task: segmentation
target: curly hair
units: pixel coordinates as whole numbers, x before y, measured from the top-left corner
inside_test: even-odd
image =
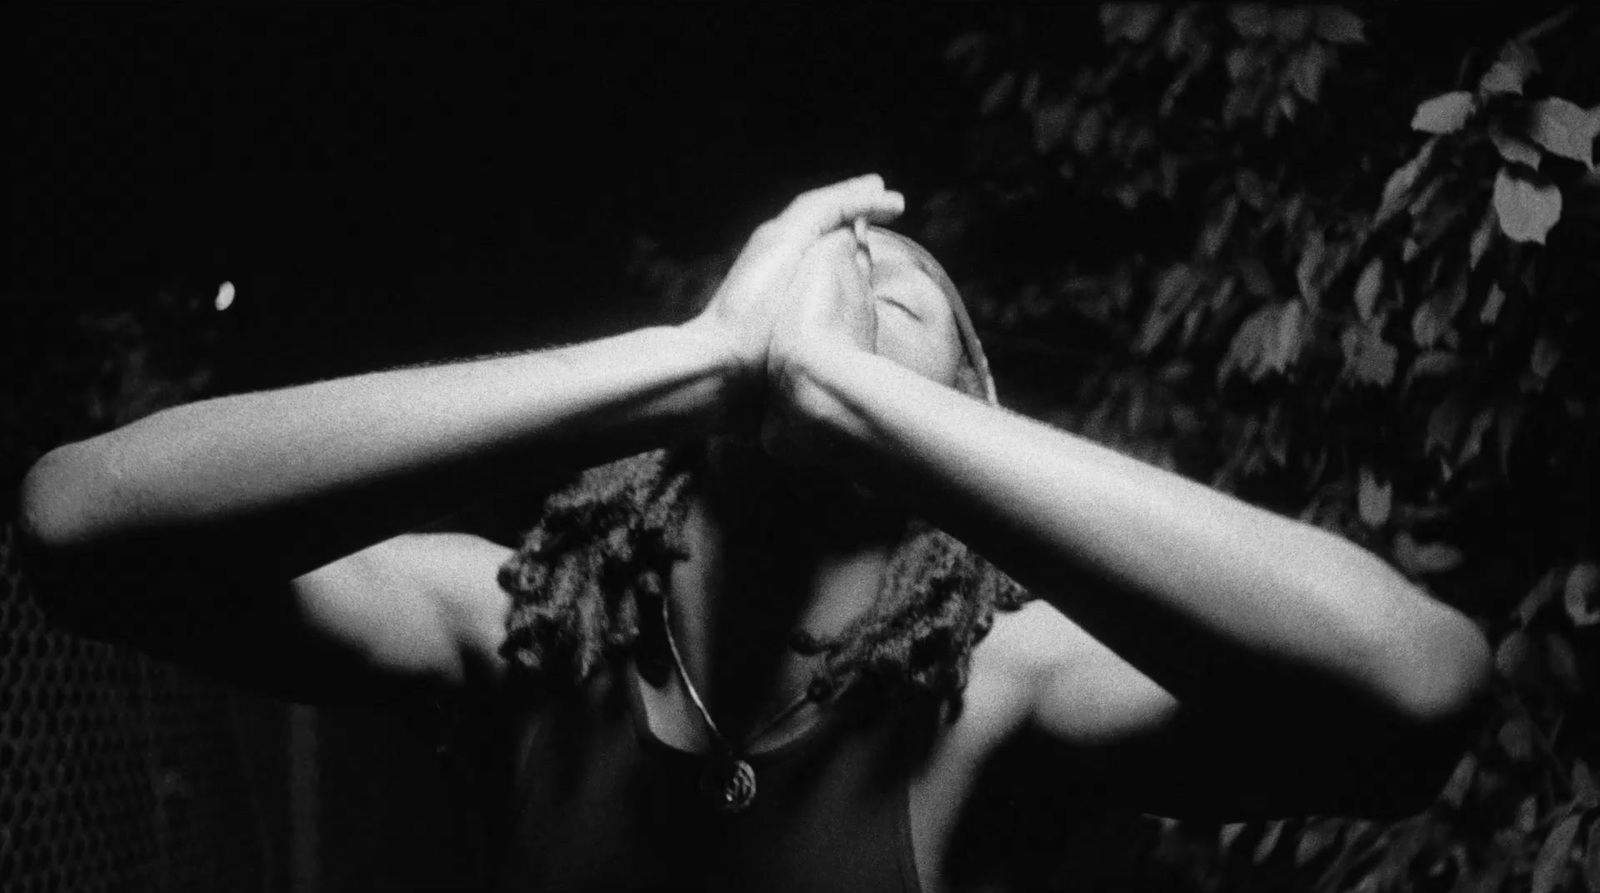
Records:
[[[688,555],[684,540],[685,495],[694,471],[686,454],[655,451],[592,469],[548,499],[541,519],[499,571],[499,582],[514,599],[501,652],[517,673],[547,693],[580,685],[611,659],[632,651],[646,676],[659,681],[668,670],[659,606],[666,593],[672,564]],[[837,637],[823,640],[799,633],[790,644],[800,653],[822,656],[808,692],[818,702],[848,695],[853,703],[870,707],[943,708],[959,711],[973,649],[989,630],[996,610],[1015,610],[1029,598],[1023,589],[959,541],[923,521],[911,520],[891,557],[879,594],[868,610]]]

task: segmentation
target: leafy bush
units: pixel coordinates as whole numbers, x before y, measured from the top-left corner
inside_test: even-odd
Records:
[[[1421,586],[1478,618],[1495,643],[1498,680],[1493,719],[1429,813],[1393,824],[1326,818],[1206,829],[1165,824],[1162,848],[1203,889],[1405,890],[1600,889],[1600,794],[1591,764],[1596,732],[1592,648],[1600,612],[1592,494],[1599,451],[1594,359],[1598,196],[1591,146],[1599,130],[1594,21],[1570,9],[1530,24],[1525,9],[1499,7],[1490,41],[1439,42],[1436,7],[1411,21],[1388,9],[1364,15],[1346,7],[1126,3],[1101,6],[1097,52],[1070,57],[1061,27],[1040,27],[1024,13],[952,41],[948,57],[970,80],[980,118],[970,138],[969,176],[934,197],[921,235],[957,268],[1014,404],[1060,425],[1336,531],[1388,557]]]

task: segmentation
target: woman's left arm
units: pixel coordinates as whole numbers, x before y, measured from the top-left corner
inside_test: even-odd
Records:
[[[1336,535],[1263,509],[1049,426],[968,397],[838,339],[814,338],[795,341],[784,381],[788,405],[813,457],[930,519],[973,547],[1171,695],[1171,710],[1129,703],[1132,725],[1196,728],[1193,716],[1228,717],[1215,728],[1277,723],[1312,737],[1337,725],[1438,733],[1466,717],[1486,688],[1490,664],[1486,640],[1471,620],[1420,591],[1381,559]],[[1129,738],[1148,738],[1152,728],[1130,728]],[[1074,685],[1045,686],[1042,691],[1071,692]]]

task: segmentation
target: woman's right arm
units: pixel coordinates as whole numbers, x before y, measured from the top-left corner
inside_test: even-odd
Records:
[[[756,417],[775,306],[805,249],[820,235],[861,215],[883,223],[901,212],[903,199],[869,176],[806,193],[757,231],[705,312],[683,326],[650,328],[571,347],[460,363],[382,372],[267,392],[226,397],[168,409],[101,436],[55,449],[33,466],[22,485],[21,517],[32,577],[56,616],[93,637],[126,641],[267,690],[316,695],[323,670],[347,679],[364,697],[370,677],[460,682],[472,661],[492,663],[506,604],[493,575],[506,550],[470,536],[405,533],[486,496],[673,442],[706,436]]]
[[[125,644],[257,691],[307,703],[376,703],[425,691],[457,689],[504,670],[496,652],[509,602],[495,580],[509,549],[469,535],[405,532],[491,493],[716,429],[722,423],[735,381],[732,357],[714,340],[682,327],[646,329],[577,346],[523,355],[371,374],[274,391],[221,398],[169,409],[99,437],[61,447],[40,459],[24,481],[21,510],[31,578],[41,603],[59,623],[91,638]]]
[[[719,427],[736,372],[734,356],[714,339],[680,327],[645,329],[580,345],[521,355],[369,374],[272,391],[220,398],[168,409],[99,437],[61,447],[39,460],[23,482],[23,528],[44,551],[66,556],[99,556],[122,547],[157,548],[167,561],[199,567],[249,551],[252,573],[288,578],[404,531],[531,476],[557,475]]]

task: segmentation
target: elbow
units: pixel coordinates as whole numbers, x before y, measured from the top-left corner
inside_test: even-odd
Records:
[[[60,446],[39,459],[23,477],[16,508],[19,552],[41,602],[47,609],[83,591],[94,569],[101,565],[109,547],[107,529],[108,507],[119,500],[104,446],[93,440]]]
[[[38,460],[27,472],[21,486],[17,508],[18,547],[23,570],[31,584],[38,605],[55,624],[79,634],[102,639],[87,626],[89,607],[101,603],[105,582],[97,577],[105,563],[103,535],[94,524],[93,507],[109,498],[97,481],[105,479],[101,450],[81,442],[57,448]]]
[[[31,467],[22,481],[18,509],[19,532],[24,546],[31,554],[48,556],[69,552],[83,545],[91,538],[84,504],[84,479],[90,475],[93,461],[81,444],[70,444],[50,451]]]
[[[1488,693],[1493,671],[1492,653],[1485,636],[1469,618],[1439,603],[1429,601],[1430,616],[1400,642],[1391,641],[1387,663],[1391,670],[1390,688],[1394,706],[1403,722],[1414,727],[1439,730],[1461,727],[1479,714]]]

